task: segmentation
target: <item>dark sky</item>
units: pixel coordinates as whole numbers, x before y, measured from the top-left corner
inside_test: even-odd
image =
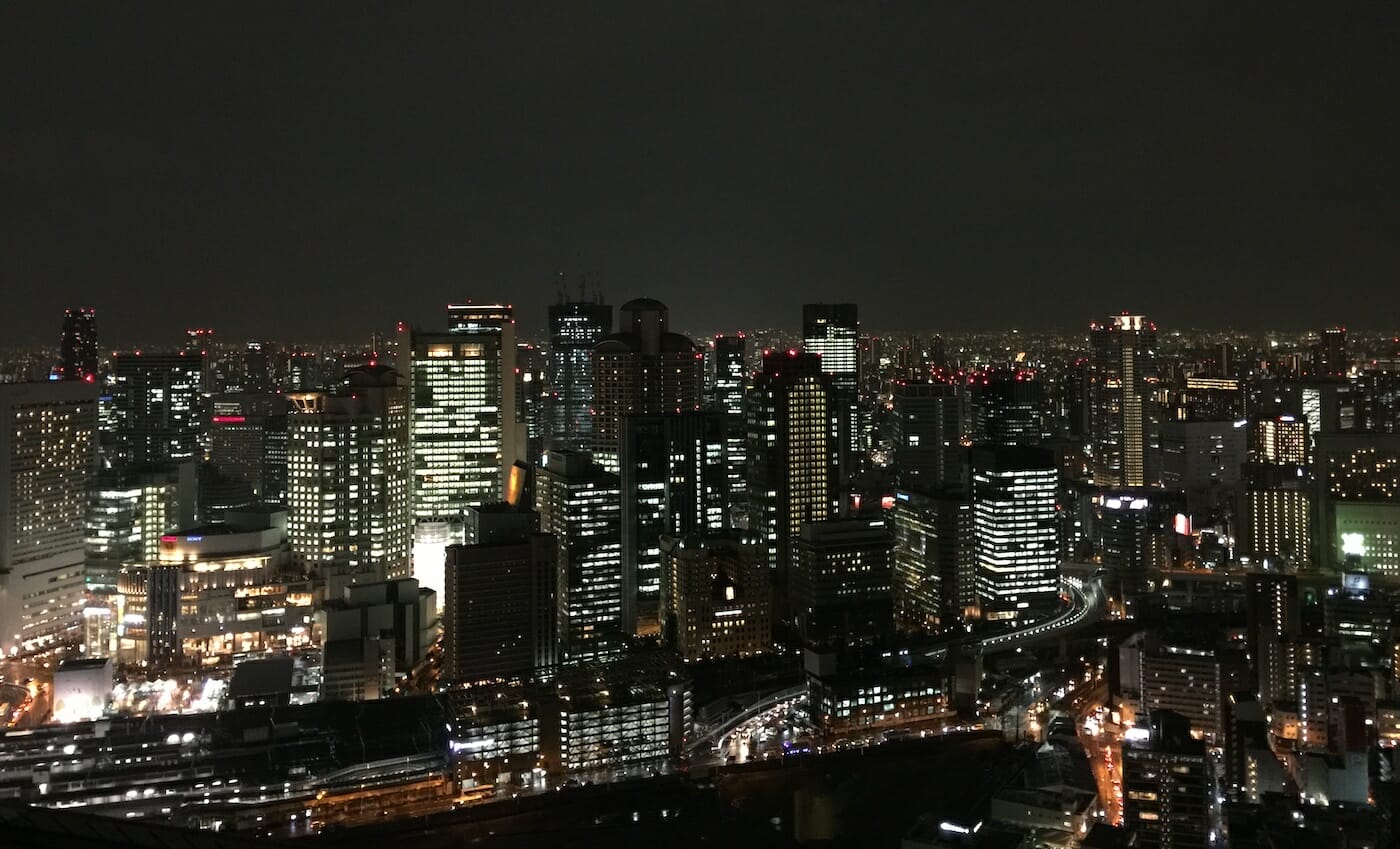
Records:
[[[527,328],[540,325],[558,275],[594,274],[613,303],[644,294],[667,300],[681,329],[797,324],[802,300],[856,299],[870,327],[1077,327],[1113,309],[1145,310],[1165,326],[1400,325],[1400,3],[1222,10],[1236,4],[894,3],[431,3],[229,4],[36,3],[0,5],[0,339],[57,341],[63,305],[95,304],[106,340],[151,340],[207,323],[225,337],[359,338],[400,318],[433,324],[449,299],[513,301]]]

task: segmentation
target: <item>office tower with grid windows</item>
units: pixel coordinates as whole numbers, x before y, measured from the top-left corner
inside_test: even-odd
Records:
[[[742,332],[736,335],[718,335],[713,339],[712,364],[713,406],[725,413],[728,484],[731,504],[742,505],[747,496],[746,449],[746,435],[744,415],[744,398],[750,375],[748,363],[748,340]]]
[[[621,490],[618,476],[599,467],[586,452],[547,450],[537,471],[535,506],[540,518],[540,531],[553,535],[558,547],[558,616],[560,653],[570,659],[587,659],[615,653],[621,649],[634,612],[635,582],[622,563]]]
[[[338,596],[346,584],[376,582],[410,576],[412,523],[408,403],[395,370],[383,364],[349,370],[341,387],[333,393],[299,393],[288,396],[292,406],[288,427],[288,539],[294,563],[327,583],[329,597]]]
[[[546,395],[546,448],[590,449],[593,425],[593,350],[602,339],[613,332],[613,307],[598,301],[569,301],[551,305],[548,311],[549,332],[548,375]]]
[[[170,353],[122,353],[114,358],[114,383],[111,389],[114,434],[112,456],[104,458],[111,466],[124,468],[164,463],[203,459],[200,438],[204,415],[203,396],[205,357],[199,350]]]
[[[704,356],[691,339],[669,330],[669,312],[665,305],[653,299],[641,298],[623,304],[624,330],[606,337],[593,350],[594,407],[593,430],[593,459],[609,471],[618,472],[623,423],[628,416],[673,414],[699,409],[702,396],[704,369]]]
[[[509,469],[525,449],[524,423],[517,418],[516,345],[513,307],[499,304],[449,304],[447,332],[425,332],[400,326],[399,369],[408,389],[412,421],[411,428],[413,487],[412,512],[416,519],[437,519],[462,515],[468,506],[501,501]]]
[[[862,465],[865,442],[859,398],[860,376],[860,338],[857,304],[839,304],[814,303],[803,305],[802,323],[804,351],[820,355],[822,371],[831,378],[833,406],[836,410],[840,431],[841,471],[842,480],[848,480]]]
[[[620,448],[620,475],[622,490],[623,566],[636,590],[635,607],[629,605],[627,627],[639,633],[653,633],[659,620],[661,552],[660,537],[713,532],[725,527],[730,500],[726,456],[726,417],[723,413],[699,411],[659,416],[632,416],[624,420]]]
[[[985,446],[972,451],[972,503],[978,599],[984,619],[995,620],[1032,618],[1054,609],[1059,600],[1057,519],[1056,504],[1058,473],[1052,452],[1032,447]]]

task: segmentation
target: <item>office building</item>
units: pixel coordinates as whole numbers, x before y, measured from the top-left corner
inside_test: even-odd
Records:
[[[535,503],[542,531],[552,535],[557,547],[560,653],[571,659],[596,657],[619,650],[636,617],[634,577],[623,568],[621,487],[618,477],[593,462],[587,452],[547,451],[537,472]]]
[[[547,371],[545,353],[536,345],[521,342],[517,344],[515,375],[516,420],[523,435],[521,461],[528,465],[537,462],[544,449],[547,424],[545,387]]]
[[[758,533],[768,546],[770,566],[775,569],[776,615],[787,616],[786,595],[788,576],[794,557],[794,547],[802,525],[835,517],[838,507],[839,478],[838,415],[832,403],[831,378],[822,371],[818,355],[789,351],[764,353],[762,370],[756,375],[747,399],[749,529]]]
[[[127,353],[114,356],[114,383],[111,389],[114,424],[113,454],[104,458],[108,464],[117,467],[129,467],[201,459],[200,433],[203,422],[203,386],[205,358],[199,351],[175,353]]]
[[[947,383],[901,382],[892,385],[892,434],[895,472],[900,486],[924,491],[967,488],[967,448],[965,442],[965,401],[956,386]]]
[[[1400,434],[1323,432],[1316,435],[1314,468],[1319,476],[1321,538],[1317,541],[1322,568],[1332,570],[1363,571],[1400,576]]]
[[[1242,464],[1247,460],[1248,427],[1245,421],[1221,421],[1195,420],[1191,421],[1168,421],[1161,424],[1162,483],[1165,488],[1195,494],[1232,487],[1239,482]]]
[[[1348,334],[1345,327],[1332,327],[1324,330],[1321,334],[1314,352],[1314,374],[1331,377],[1347,377],[1350,366],[1348,347]]]
[[[549,307],[549,345],[547,393],[547,448],[588,449],[592,447],[593,421],[593,351],[596,345],[613,331],[612,307],[599,301],[562,301]]]
[[[660,541],[662,572],[661,597],[663,638],[684,661],[745,657],[772,650],[771,628],[772,574],[768,567],[766,547],[758,541],[732,533],[662,537]]]
[[[158,559],[162,536],[172,530],[193,525],[195,520],[195,470],[192,462],[125,472],[110,470],[98,473],[89,497],[85,530],[88,586],[94,591],[107,592],[115,589],[116,574],[123,564],[153,563]]]
[[[88,308],[68,308],[65,312],[60,348],[60,357],[54,376],[57,380],[96,383],[98,376],[98,355],[95,310]]]
[[[819,356],[822,371],[831,378],[832,406],[836,410],[839,432],[839,452],[841,481],[846,481],[861,468],[866,443],[859,400],[860,379],[859,366],[859,326],[857,304],[836,304],[816,303],[802,305],[803,350]]]
[[[1189,720],[1168,710],[1149,716],[1146,723],[1138,723],[1141,731],[1126,737],[1122,750],[1124,828],[1135,835],[1137,849],[1206,849],[1210,844],[1210,802],[1211,782],[1204,744],[1191,738]]]
[[[893,631],[894,534],[884,520],[877,518],[850,518],[811,522],[803,525],[795,549],[794,565],[790,575],[788,594],[799,636],[811,645],[834,641],[846,644],[876,640]]]
[[[725,527],[729,505],[726,419],[723,413],[697,411],[659,416],[628,416],[623,422],[620,444],[620,481],[622,489],[623,566],[636,593],[635,620],[627,623],[631,630],[652,631],[657,617],[660,587],[660,537],[708,533]]]
[[[744,411],[745,396],[750,376],[748,361],[748,339],[741,333],[733,336],[717,335],[713,341],[712,361],[713,405],[725,413],[727,482],[731,505],[735,507],[731,520],[747,519],[743,508],[747,498],[747,444]]]
[[[975,428],[974,441],[1002,445],[1038,445],[1043,437],[1042,410],[1044,399],[1044,387],[1035,371],[1019,369],[993,369],[971,375],[968,384],[975,413],[973,417]]]
[[[209,398],[209,460],[224,476],[247,484],[254,498],[264,504],[285,504],[287,480],[287,430],[289,406],[285,397],[271,394],[236,393],[217,395]]]
[[[396,372],[385,365],[374,365],[351,370],[336,393],[299,393],[288,396],[293,407],[288,426],[288,536],[294,563],[327,584],[329,595],[337,595],[346,583],[376,582],[410,575],[411,490],[408,405]]]
[[[1055,609],[1059,599],[1059,567],[1056,502],[1058,476],[1052,452],[1043,449],[1022,446],[976,447],[972,453],[972,505],[978,599],[983,617],[990,620],[1025,619]]]
[[[1158,416],[1151,390],[1156,381],[1156,326],[1140,315],[1123,314],[1112,318],[1105,324],[1091,324],[1090,391],[1090,429],[1094,484],[1104,487],[1140,487],[1154,483],[1154,461],[1150,454],[1155,441]]]
[[[700,407],[703,384],[703,354],[689,338],[669,330],[669,312],[665,305],[653,299],[640,298],[622,305],[624,320],[622,331],[606,337],[593,348],[594,399],[593,438],[593,458],[608,471],[618,472],[623,423],[628,416],[672,414],[696,410]]]
[[[412,421],[411,426],[413,488],[412,514],[415,519],[438,519],[461,515],[469,506],[502,500],[508,471],[525,449],[524,423],[517,421],[516,342],[513,308],[506,305],[465,305],[449,305],[447,332],[426,332],[401,326],[398,355],[400,372],[408,389]]]
[[[90,487],[96,461],[97,389],[83,380],[36,383],[0,383],[0,652],[11,655],[78,636],[84,604],[85,521]]]
[[[896,492],[892,523],[896,538],[893,591],[896,623],[903,630],[912,632],[948,629],[957,626],[976,610],[976,568],[971,499],[964,493],[926,493],[899,488]]]
[[[446,551],[446,588],[442,615],[445,677],[455,683],[499,679],[528,678],[538,669],[556,664],[559,659],[559,546],[555,536],[535,530],[539,517],[529,513],[491,506],[472,510],[500,511],[489,517],[492,528],[481,542],[470,545],[450,545]]]

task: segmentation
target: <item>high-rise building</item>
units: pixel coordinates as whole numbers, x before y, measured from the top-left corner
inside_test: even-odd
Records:
[[[896,622],[903,630],[916,631],[952,628],[976,607],[976,565],[974,554],[971,500],[964,492],[926,493],[902,488],[896,491],[892,523],[896,534],[894,592]]]
[[[546,360],[544,351],[531,343],[517,343],[517,364],[515,370],[516,421],[523,431],[524,441],[521,445],[523,462],[527,465],[536,463],[544,450],[547,424],[545,405]]]
[[[461,515],[469,506],[501,501],[508,472],[525,448],[523,423],[517,421],[516,347],[513,308],[507,305],[448,305],[448,332],[425,332],[400,326],[399,368],[409,390],[412,424],[413,517],[420,519],[435,519]]]
[[[1043,435],[1042,414],[1044,388],[1035,372],[1025,369],[993,369],[979,374],[974,373],[970,380],[971,397],[975,410],[976,441],[1004,445],[1039,445]]]
[[[725,415],[717,412],[689,412],[659,416],[628,416],[623,423],[620,445],[620,478],[622,490],[623,567],[636,591],[635,621],[629,620],[626,627],[643,632],[650,631],[659,612],[661,535],[679,536],[717,531],[724,527],[729,503],[726,456],[727,436]]]
[[[1094,484],[1105,487],[1140,487],[1154,483],[1155,464],[1151,455],[1159,417],[1150,390],[1156,379],[1156,326],[1140,315],[1123,314],[1111,318],[1106,324],[1091,324],[1090,395],[1090,423]]]
[[[820,644],[835,640],[845,644],[877,640],[893,631],[894,536],[883,519],[863,517],[812,522],[803,525],[795,547],[794,565],[790,577],[788,594],[799,634],[807,643]]]
[[[622,563],[621,489],[618,477],[594,463],[586,452],[547,450],[537,471],[536,500],[542,531],[552,534],[558,548],[559,580],[558,588],[560,652],[572,659],[595,657],[618,650],[635,616],[635,584]]]
[[[596,301],[571,301],[550,305],[548,313],[550,339],[549,343],[546,448],[591,449],[593,430],[593,349],[604,337],[612,333],[613,323],[612,306]]]
[[[1254,463],[1304,465],[1308,462],[1308,422],[1291,415],[1279,415],[1255,420],[1249,426],[1248,460]]]
[[[531,512],[488,506],[471,511],[495,511],[481,540],[473,544],[447,546],[443,616],[444,675],[449,681],[464,682],[522,677],[558,662],[560,546],[553,535],[536,531],[539,517]]]
[[[1210,844],[1210,803],[1211,781],[1204,745],[1190,737],[1190,723],[1186,718],[1167,710],[1149,716],[1147,723],[1139,723],[1146,735],[1134,735],[1125,740],[1123,750],[1124,828],[1135,836],[1138,849],[1206,849]]]
[[[641,298],[627,302],[621,308],[626,318],[624,330],[606,337],[595,346],[593,353],[593,450],[595,461],[609,471],[618,472],[623,422],[628,416],[679,413],[700,408],[703,383],[703,355],[691,339],[669,330],[668,307],[655,299]]]
[[[1058,475],[1053,455],[1049,450],[1020,446],[975,447],[972,453],[972,503],[978,598],[983,617],[990,620],[1031,618],[1057,606],[1059,597],[1059,565],[1056,502]]]
[[[659,541],[662,554],[661,616],[663,637],[683,660],[744,657],[771,650],[771,571],[767,565],[767,550],[759,541],[730,534],[665,536]]]
[[[84,530],[89,487],[94,473],[97,423],[96,388],[82,381],[37,383],[0,383],[0,652],[8,656],[80,635],[84,602]]]
[[[1141,643],[1138,667],[1140,676],[1139,689],[1141,696],[1140,712],[1173,711],[1188,719],[1192,735],[1214,745],[1223,743],[1224,699],[1241,684],[1246,684],[1244,673],[1248,666],[1230,651],[1194,639],[1158,638],[1154,636]]]
[[[126,467],[201,459],[200,434],[203,422],[203,389],[204,357],[201,352],[129,353],[115,356],[112,398],[115,429],[114,456],[105,458],[111,466]]]
[[[967,488],[967,449],[964,443],[964,402],[956,386],[945,383],[896,382],[893,386],[892,412],[895,473],[901,486],[924,491]]]
[[[59,380],[96,383],[98,375],[98,357],[95,310],[88,308],[68,308],[65,312],[60,349],[60,359],[53,377]]]
[[[1253,556],[1259,562],[1272,562],[1278,566],[1306,567],[1312,554],[1312,528],[1315,485],[1305,466],[1276,463],[1250,463],[1243,466],[1242,513],[1238,552]]]
[[[1299,635],[1301,630],[1301,610],[1296,576],[1273,573],[1251,573],[1246,581],[1246,638],[1251,668],[1256,675],[1255,688],[1261,702],[1267,706],[1278,700],[1291,700],[1295,692],[1285,666],[1284,646]]]
[[[747,495],[747,444],[744,414],[744,399],[750,375],[747,338],[742,333],[732,336],[719,335],[714,338],[712,356],[714,405],[725,413],[728,488],[731,504],[739,506],[745,502]]]
[[[775,569],[774,586],[779,598],[774,615],[787,616],[786,595],[788,576],[793,563],[795,544],[803,524],[835,517],[839,504],[839,457],[837,412],[832,404],[831,378],[822,372],[818,355],[788,351],[764,353],[762,370],[756,375],[747,399],[749,529],[758,533],[768,546],[770,566]]]
[[[1167,489],[1195,493],[1217,488],[1234,486],[1240,481],[1241,467],[1247,457],[1247,430],[1245,421],[1167,421],[1161,425],[1162,483]]]
[[[1314,354],[1314,373],[1332,377],[1346,377],[1350,366],[1348,351],[1348,334],[1345,327],[1331,327],[1322,332]]]
[[[288,538],[294,562],[314,576],[327,581],[329,594],[337,595],[345,584],[381,581],[409,576],[411,519],[408,405],[396,371],[383,364],[349,370],[342,387],[336,393],[305,393],[289,395],[293,407],[288,426]]]
[[[88,587],[96,591],[115,592],[118,571],[125,564],[154,563],[159,557],[162,536],[174,529],[193,526],[195,518],[195,471],[193,463],[185,463],[127,471],[104,470],[98,474],[89,499],[85,533]]]
[[[285,503],[287,480],[287,437],[288,403],[284,395],[239,393],[212,396],[209,400],[209,460],[224,476],[247,483],[255,498],[264,503],[281,505]]]
[[[837,304],[814,303],[803,305],[803,347],[805,351],[819,355],[822,371],[831,378],[833,409],[837,411],[842,481],[846,480],[857,471],[865,447],[864,431],[861,425],[859,355],[860,339],[857,304]]]

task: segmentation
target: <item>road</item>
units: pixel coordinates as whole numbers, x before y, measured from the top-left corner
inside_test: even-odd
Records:
[[[1095,579],[1085,581],[1078,578],[1064,577],[1060,580],[1070,599],[1070,608],[1056,616],[1017,631],[988,637],[980,641],[984,653],[1008,650],[1095,622],[1103,615],[1105,608],[1105,598],[1101,587]]]

